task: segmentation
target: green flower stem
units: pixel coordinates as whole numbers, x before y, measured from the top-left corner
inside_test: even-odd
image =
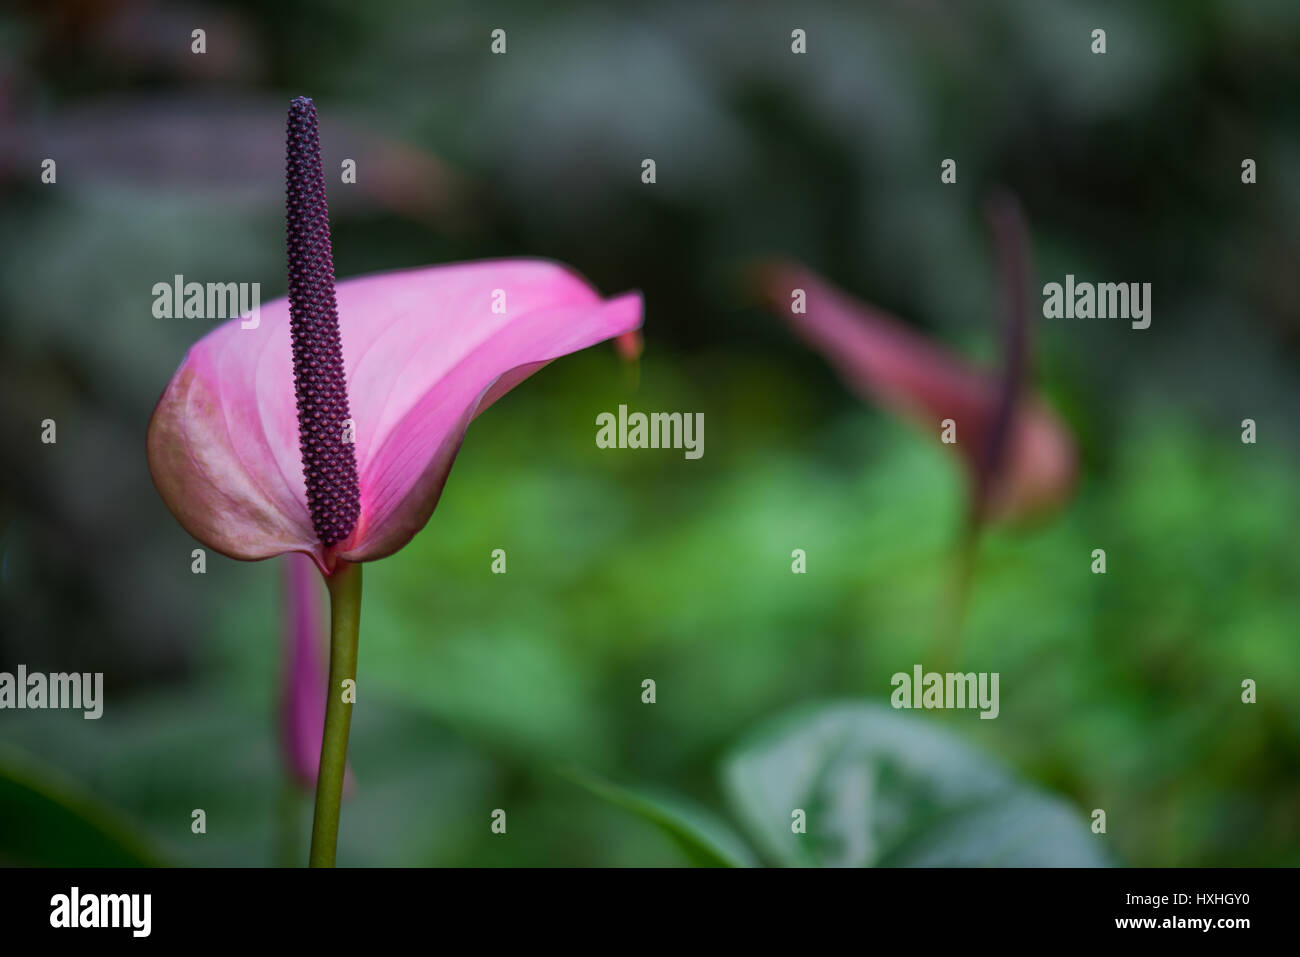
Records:
[[[339,561],[334,573],[326,578],[331,602],[331,643],[326,711],[316,794],[309,862],[310,867],[334,867],[343,786],[355,686],[362,584],[362,565]],[[352,682],[345,702],[344,681]]]

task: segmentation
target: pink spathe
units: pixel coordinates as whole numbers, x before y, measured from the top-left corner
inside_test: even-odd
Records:
[[[640,327],[642,298],[635,292],[606,300],[570,269],[550,261],[518,259],[480,261],[377,274],[338,282],[336,294],[361,496],[361,514],[351,535],[329,549],[319,542],[307,508],[292,371],[287,299],[264,304],[255,329],[231,319],[198,341],[190,350],[157,405],[148,428],[148,458],[154,483],[174,516],[196,539],[228,557],[253,561],[292,551],[308,554],[327,575],[339,559],[355,562],[379,559],[399,550],[430,518],[470,421],[499,397],[552,360]]]
[[[953,352],[879,310],[858,302],[797,262],[767,263],[760,272],[761,288],[772,309],[780,314],[800,337],[827,358],[848,386],[865,398],[879,402],[938,437],[942,420],[952,418],[957,424],[958,441],[955,447],[972,477],[979,467],[979,455],[986,448],[997,417],[1000,383],[995,375],[978,369]],[[1037,397],[1027,395],[1018,399],[1006,448],[990,485],[989,517],[1011,519],[1031,516],[1059,505],[1071,495],[1077,474],[1077,451],[1069,429],[1051,409]],[[806,313],[791,312],[792,290],[804,290]]]

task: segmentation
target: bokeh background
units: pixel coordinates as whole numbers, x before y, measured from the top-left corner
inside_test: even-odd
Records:
[[[0,712],[0,862],[93,863],[131,847],[166,862],[259,865],[303,857],[308,799],[287,786],[277,729],[284,567],[209,556],[206,576],[190,573],[192,543],[153,491],[143,452],[148,413],[203,321],[154,319],[151,285],[171,279],[260,281],[265,301],[284,292],[282,116],[292,95],[317,99],[327,170],[357,158],[357,186],[329,185],[338,275],[491,256],[535,254],[571,263],[605,292],[644,291],[646,349],[636,376],[607,345],[554,363],[475,421],[431,524],[400,554],[368,567],[351,760],[356,786],[344,807],[340,862],[371,865],[672,865],[689,859],[660,829],[574,783],[570,769],[723,809],[718,767],[742,738],[788,708],[829,700],[885,701],[890,674],[926,662],[965,504],[965,479],[936,441],[857,399],[756,300],[740,277],[754,257],[790,256],[977,361],[997,362],[997,288],[981,203],[998,184],[1019,196],[1030,227],[1038,278],[1152,282],[1153,325],[1036,319],[1036,382],[1068,422],[1083,450],[1078,490],[1062,510],[1028,527],[992,528],[981,543],[961,652],[963,668],[1001,672],[1001,715],[919,714],[1078,809],[1106,808],[1112,860],[1131,865],[1294,865],[1300,862],[1300,588],[1297,365],[1300,360],[1300,6],[1291,1],[739,3],[190,3],[40,1],[13,6],[0,17],[0,670],[104,671],[107,699],[99,722],[72,712]],[[705,413],[705,455],[596,449],[594,416],[618,406]],[[508,837],[489,833],[491,809],[509,810]],[[507,549],[509,574],[489,574],[491,549]],[[190,834],[190,809],[207,810],[208,834]],[[958,159],[958,183],[940,185],[939,163]],[[1108,575],[1088,571],[1094,547],[1108,550]],[[790,574],[791,549],[808,551],[808,574]],[[1107,29],[1107,54],[1089,52],[1092,28]],[[42,419],[57,420],[58,444],[40,444]],[[1259,682],[1258,704],[1240,703],[1243,678]],[[808,31],[808,54],[789,52],[794,27]],[[57,184],[40,183],[42,158],[57,159]],[[1258,161],[1258,184],[1241,184],[1244,157]],[[1258,445],[1240,443],[1245,417],[1258,422]],[[207,30],[207,54],[189,52],[193,28]],[[507,55],[488,52],[496,27],[507,30]],[[641,704],[643,678],[658,681],[658,703]],[[657,160],[657,184],[641,183],[642,158]]]

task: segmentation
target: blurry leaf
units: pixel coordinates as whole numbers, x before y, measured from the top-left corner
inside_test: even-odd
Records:
[[[581,772],[570,772],[567,776],[600,797],[654,824],[671,836],[694,865],[710,867],[751,867],[757,864],[755,857],[743,840],[724,822],[707,809],[679,797],[621,787]]]
[[[726,762],[723,779],[733,808],[773,860],[785,866],[1100,866],[1106,863],[1084,823],[1065,804],[1030,787],[931,722],[872,704],[836,704],[805,710],[761,730]],[[807,814],[807,834],[792,833],[792,813],[799,808]]]
[[[0,747],[0,862],[24,865],[93,867],[158,866],[161,862],[126,822],[83,791],[79,786],[14,749]]]
[[[921,823],[915,832],[884,853],[876,866],[945,867],[1012,866],[1024,867],[1103,866],[1109,864],[1092,843],[1103,839],[1091,835],[1074,808],[1024,787],[1018,791],[1005,793],[988,800],[969,804]]]

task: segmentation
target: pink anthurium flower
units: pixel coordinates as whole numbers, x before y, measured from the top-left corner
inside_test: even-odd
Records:
[[[976,543],[987,520],[1019,518],[1048,510],[1068,499],[1077,475],[1077,453],[1069,429],[1039,397],[1026,389],[1030,328],[1027,294],[1030,273],[1028,244],[1017,204],[1005,195],[990,204],[990,219],[996,241],[1004,300],[1003,364],[999,373],[985,372],[883,312],[856,301],[798,263],[771,263],[758,270],[760,291],[770,307],[787,320],[797,334],[825,355],[851,389],[888,407],[939,438],[943,421],[951,419],[957,428],[955,448],[971,481],[967,517],[955,551],[954,577],[947,601],[943,603],[935,650],[943,671],[956,659],[961,635],[961,624],[975,564]],[[791,308],[796,301],[804,303],[803,312]]]
[[[327,579],[332,605],[330,675],[318,778],[311,863],[332,865],[355,678],[361,563],[392,555],[428,522],[471,420],[525,378],[558,357],[628,332],[641,325],[641,300],[635,293],[606,300],[568,268],[540,260],[500,260],[421,268],[361,277],[335,284],[315,106],[299,97],[290,106],[287,141],[287,229],[289,296],[261,307],[260,314],[222,324],[193,345],[163,393],[148,426],[147,451],[151,475],[165,503],[185,529],[207,546],[234,559],[257,560],[295,551],[311,557]]]
[[[155,484],[175,517],[196,538],[229,557],[253,561],[296,550],[310,555],[327,574],[339,559],[357,563],[385,557],[400,549],[430,518],[469,423],[505,392],[555,358],[616,336],[640,323],[641,303],[635,294],[606,301],[565,267],[541,261],[498,260],[407,270],[337,283],[340,383],[332,387],[311,379],[303,387],[343,395],[342,403],[317,426],[323,466],[339,465],[339,476],[324,468],[320,478],[355,483],[356,502],[348,507],[325,486],[314,512],[300,455],[288,300],[262,305],[259,327],[245,330],[237,320],[223,324],[194,345],[167,387],[149,426],[148,453]],[[350,445],[355,451],[355,479],[341,479],[350,469],[336,459]],[[491,310],[495,289],[504,292],[506,313]],[[318,372],[328,361],[313,355],[302,360]]]
[[[982,370],[880,310],[856,301],[799,263],[779,262],[764,265],[758,272],[761,293],[771,309],[787,320],[793,331],[826,357],[849,387],[908,419],[938,438],[942,420],[952,418],[958,427],[955,447],[971,479],[973,519],[1014,519],[1039,513],[1063,502],[1072,491],[1077,469],[1077,453],[1069,429],[1041,398],[1023,392],[1027,330],[1025,310],[1012,301],[1007,332],[1004,369],[998,374]],[[1027,281],[1016,235],[1006,207],[995,209],[995,228],[1002,242],[1008,285]],[[792,291],[804,291],[805,312],[792,311]]]

